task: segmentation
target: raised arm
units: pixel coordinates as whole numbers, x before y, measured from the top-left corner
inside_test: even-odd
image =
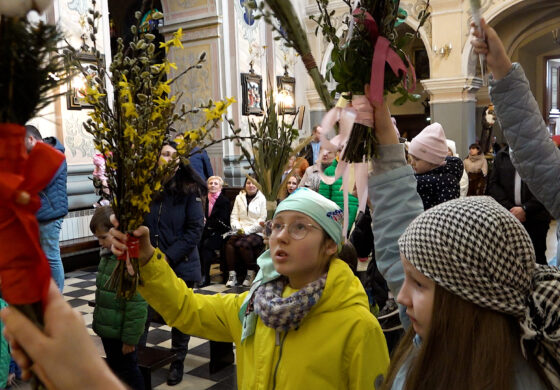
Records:
[[[560,164],[560,152],[551,140],[549,131],[545,124],[522,68],[518,63],[512,64],[507,55],[502,43],[494,29],[488,26],[483,20],[481,24],[486,36],[486,41],[481,40],[478,33],[474,34],[473,46],[476,52],[486,54],[489,67],[493,75],[490,81],[490,96],[494,104],[497,116],[504,133],[512,150],[511,157],[513,164],[534,195],[542,202],[555,219],[560,217]]]
[[[374,206],[373,221],[373,228],[377,266],[384,276],[393,295],[397,296],[404,280],[404,272],[401,264],[398,243],[398,239],[412,220],[424,211],[421,199],[416,190],[416,181],[413,170],[406,162],[404,150],[404,145],[398,143],[398,139],[391,122],[387,105],[377,106],[375,116],[376,136],[379,142],[378,157],[374,160],[373,175],[369,180],[369,195]]]

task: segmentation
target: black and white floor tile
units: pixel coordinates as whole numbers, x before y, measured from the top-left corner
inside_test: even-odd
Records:
[[[152,372],[152,385],[154,389],[197,390],[227,390],[236,389],[236,369],[235,365],[228,366],[213,374],[209,373],[210,351],[210,346],[207,340],[195,337],[191,337],[189,344],[189,350],[185,362],[184,377],[182,382],[175,386],[171,387],[166,384],[168,366]],[[98,348],[100,355],[104,355],[103,347],[99,338],[93,331],[91,327],[93,312],[93,307],[89,306],[88,301],[94,301],[96,268],[92,268],[66,273],[64,293],[65,298],[70,305],[81,313],[83,317],[89,332]],[[167,349],[171,348],[171,328],[165,325],[152,324],[148,335],[147,346]],[[200,290],[203,294],[214,294],[222,292],[239,292],[240,288],[228,289],[222,284],[213,284]]]
[[[168,368],[167,366],[152,372],[152,387],[157,390],[165,389],[186,390],[228,390],[237,389],[236,380],[236,364],[228,366],[213,374],[210,374],[209,366],[210,358],[210,345],[208,340],[195,337],[191,337],[189,344],[189,350],[185,362],[184,378],[180,384],[171,387],[166,384]],[[87,269],[66,273],[64,293],[65,298],[71,306],[82,314],[88,330],[98,349],[100,355],[104,355],[103,347],[99,338],[91,328],[93,309],[88,303],[95,300],[95,290],[96,266]],[[147,341],[147,346],[167,349],[171,348],[171,328],[166,325],[159,325],[152,322]],[[231,292],[238,293],[243,291],[244,287],[237,287],[229,290],[224,284],[214,283],[198,291],[205,294],[227,293]],[[368,263],[358,263],[358,271],[365,271]],[[213,274],[218,273],[217,269],[213,270]]]

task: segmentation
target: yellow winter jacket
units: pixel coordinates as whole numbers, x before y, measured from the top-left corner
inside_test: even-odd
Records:
[[[238,389],[291,389],[323,389],[375,389],[374,384],[380,384],[389,364],[389,357],[385,339],[377,320],[369,311],[367,297],[360,282],[342,260],[336,259],[331,262],[324,291],[319,301],[306,316],[298,329],[276,334],[275,330],[268,327],[259,319],[254,334],[241,344],[242,325],[238,313],[247,293],[206,295],[193,293],[181,279],[177,278],[160,251],[156,250],[154,256],[140,271],[144,282],[138,291],[154,309],[161,314],[169,326],[176,327],[185,333],[216,341],[236,343]]]

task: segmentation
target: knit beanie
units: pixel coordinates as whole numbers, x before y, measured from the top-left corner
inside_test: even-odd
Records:
[[[296,190],[288,197],[281,202],[276,209],[274,216],[283,211],[295,211],[300,212],[308,216],[318,223],[334,241],[339,245],[342,241],[343,212],[337,204],[314,191],[308,188],[302,187]]]
[[[453,156],[455,157],[459,157],[459,156],[456,151],[456,145],[455,141],[448,139],[446,141],[448,148],[449,149],[450,149]]]
[[[490,197],[481,196],[456,199],[438,205],[424,212],[411,223],[399,240],[399,250],[409,262],[424,275],[453,294],[482,307],[511,315],[518,319],[522,332],[521,339],[532,341],[523,345],[531,350],[555,389],[560,385],[560,375],[557,370],[560,358],[560,270],[554,267],[536,265],[534,250],[530,237],[520,222],[507,210]]]
[[[423,160],[436,165],[444,165],[448,150],[446,142],[446,138],[443,127],[437,122],[426,127],[414,138],[412,140],[409,147],[409,154],[413,155],[415,158]]]

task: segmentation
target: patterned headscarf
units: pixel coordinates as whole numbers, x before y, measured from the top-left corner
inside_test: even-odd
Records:
[[[443,203],[423,213],[410,224],[399,240],[400,251],[419,271],[442,287],[468,301],[489,309],[509,314],[518,319],[522,330],[522,340],[531,340],[532,351],[554,388],[560,388],[560,373],[557,368],[560,361],[560,272],[557,268],[537,265],[531,239],[521,223],[509,212],[489,196],[462,198]]]

